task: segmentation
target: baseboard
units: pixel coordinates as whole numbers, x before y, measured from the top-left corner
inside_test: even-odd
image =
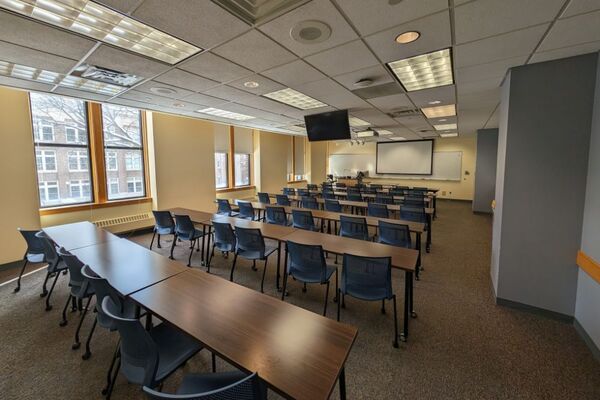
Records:
[[[22,260],[17,260],[15,261],[3,264],[0,265],[0,271],[6,271],[11,269],[20,268],[23,266],[24,261]]]
[[[507,307],[531,313],[537,315],[552,319],[557,320],[562,322],[573,323],[574,317],[569,315],[533,306],[522,303],[509,300],[498,297],[496,297],[496,304]]]
[[[573,324],[576,330],[592,353],[595,359],[600,362],[600,349],[591,338],[583,327],[577,319],[573,319]]]
[[[436,201],[452,201],[461,202],[472,203],[472,200],[466,199],[461,199],[442,197],[437,197]]]

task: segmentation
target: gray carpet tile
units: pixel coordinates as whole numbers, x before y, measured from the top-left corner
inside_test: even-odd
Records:
[[[348,399],[600,399],[600,367],[570,324],[495,305],[489,275],[491,232],[490,216],[472,214],[469,202],[439,201],[439,217],[434,223],[432,252],[425,255],[422,279],[415,284],[415,307],[419,318],[412,320],[409,341],[401,344],[399,349],[392,348],[393,318],[391,303],[385,315],[380,314],[380,303],[369,303],[347,298],[347,308],[342,311],[342,320],[359,327],[359,335],[347,363],[347,381]],[[39,294],[44,273],[35,273],[23,279],[21,292],[13,294],[13,284],[0,286],[0,399],[100,399],[106,371],[117,341],[117,334],[98,329],[92,343],[93,358],[85,362],[81,358],[82,350],[71,350],[78,314],[69,314],[69,325],[59,328],[60,313],[67,296],[67,277],[61,277],[52,301],[55,309],[46,313]],[[318,313],[322,311],[325,286],[309,285],[307,293],[301,293],[301,283],[290,281],[288,302]],[[209,372],[211,356],[203,350],[165,383],[164,390],[174,390],[185,372]],[[259,290],[262,266],[259,262],[259,272],[252,271],[250,262],[241,260],[236,269],[235,282]],[[139,388],[119,377],[113,399],[143,399]],[[211,272],[228,279],[232,258],[226,259],[217,253]],[[266,293],[275,297],[275,259],[269,262],[265,287]],[[394,287],[399,299],[398,309],[402,310],[404,277],[400,271],[393,271]],[[175,258],[186,264],[188,251],[186,243],[179,243],[175,251]],[[150,234],[129,237],[142,245],[149,245]],[[335,319],[336,307],[331,293],[327,316]],[[163,238],[163,248],[154,250],[168,255],[169,239]],[[92,323],[89,317],[82,330],[83,341]],[[191,263],[201,269],[199,253],[195,253]],[[219,370],[232,369],[225,362],[218,362]],[[270,399],[280,397],[270,392]],[[338,398],[337,387],[332,398]]]

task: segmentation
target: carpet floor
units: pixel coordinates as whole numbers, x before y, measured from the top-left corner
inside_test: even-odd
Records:
[[[471,213],[470,203],[439,201],[438,219],[434,223],[432,253],[424,255],[424,269],[420,281],[415,283],[415,308],[419,318],[411,320],[409,341],[396,349],[392,348],[393,318],[391,305],[384,316],[379,312],[380,303],[369,303],[347,298],[342,320],[358,327],[359,334],[346,365],[348,399],[600,399],[600,366],[571,324],[495,305],[490,280],[491,217]],[[38,272],[23,278],[21,292],[13,293],[14,283],[0,286],[0,399],[100,399],[107,369],[117,341],[117,334],[97,329],[92,342],[92,357],[86,361],[80,359],[84,351],[70,349],[78,319],[78,313],[69,313],[69,325],[59,328],[60,313],[67,297],[67,278],[62,276],[52,298],[53,310],[46,312],[40,294],[44,273]],[[288,286],[290,294],[286,301],[320,314],[323,305],[324,287],[309,285],[307,293],[302,293],[301,284],[290,280]],[[185,372],[210,372],[209,353],[203,350],[165,383],[164,391],[174,390]],[[261,274],[251,270],[251,262],[239,261],[235,282],[259,290]],[[113,399],[143,399],[140,388],[119,377],[113,393]],[[227,280],[232,261],[216,254],[211,271]],[[275,262],[271,260],[265,284],[265,293],[275,297]],[[402,310],[403,274],[393,271],[394,288],[399,298],[398,310]],[[176,248],[175,257],[183,263],[187,261],[188,247],[182,242]],[[147,247],[151,236],[144,234],[128,238]],[[81,338],[84,342],[93,318],[84,321]],[[328,317],[335,318],[336,308],[330,297]],[[163,248],[154,250],[168,255],[169,241],[163,239]],[[218,371],[232,369],[225,362],[218,362]],[[196,253],[191,263],[199,269],[200,255]],[[337,387],[331,398],[338,398]],[[280,398],[271,392],[269,398]]]

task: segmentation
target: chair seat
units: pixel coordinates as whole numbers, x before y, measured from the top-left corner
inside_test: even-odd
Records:
[[[265,256],[261,257],[260,252],[251,250],[244,250],[238,249],[238,255],[241,257],[251,260],[261,260],[265,259],[271,254],[277,250],[277,247],[266,245],[265,248],[264,255]]]
[[[40,263],[44,261],[44,253],[36,254],[38,253],[27,253],[26,258],[28,262],[35,263]]]
[[[221,215],[235,217],[240,213],[232,211],[230,212],[217,212],[217,215]]]
[[[328,281],[336,270],[337,268],[334,266],[327,265],[326,274],[325,280],[321,281],[321,271],[317,270],[311,271],[301,271],[295,270],[291,275],[297,280],[302,282],[311,283],[323,283]]]
[[[214,242],[214,244],[215,248],[222,252],[231,252],[235,251],[235,247],[233,244],[229,243]]]
[[[392,298],[387,296],[387,292],[385,288],[379,287],[366,288],[363,283],[360,288],[355,288],[351,285],[346,285],[342,279],[341,292],[345,295],[349,295],[356,298],[363,300],[370,301],[374,301]]]
[[[190,374],[185,376],[177,391],[177,395],[183,395],[200,394],[220,389],[233,384],[247,377],[248,375],[241,371],[228,371],[228,372],[205,374]]]
[[[160,227],[156,226],[155,229],[156,233],[162,235],[174,234],[174,227]]]
[[[202,231],[197,229],[194,229],[194,231],[189,233],[190,234],[186,233],[185,235],[181,234],[178,235],[180,239],[185,240],[194,240],[200,238],[206,234]]]
[[[87,298],[94,295],[95,293],[94,289],[93,288],[89,283],[87,286],[86,291],[85,293],[81,293],[82,289],[82,286],[80,285],[73,284],[69,284],[70,288],[70,293],[71,295],[76,297]]]

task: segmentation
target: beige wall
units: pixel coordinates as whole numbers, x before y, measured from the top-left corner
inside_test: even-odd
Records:
[[[310,177],[309,182],[312,183],[319,184],[326,181],[327,164],[328,152],[328,142],[313,142],[309,144],[310,152]]]
[[[25,242],[17,231],[18,226],[24,229],[38,229],[40,224],[38,211],[39,205],[32,130],[29,108],[29,98],[27,92],[14,90],[0,87],[0,133],[3,144],[0,148],[0,179],[2,190],[0,198],[0,235],[2,239],[0,253],[0,264],[22,259],[26,247]]]
[[[473,200],[474,187],[476,150],[476,139],[474,138],[458,138],[436,139],[434,146],[435,151],[460,151],[463,153],[462,164],[462,181],[456,181],[433,180],[413,179],[403,179],[377,178],[371,177],[365,180],[378,183],[403,185],[408,186],[424,186],[440,188],[439,197],[444,198],[467,200]],[[375,143],[369,143],[363,146],[351,146],[346,142],[329,142],[329,154],[356,154],[375,153]],[[465,175],[466,171],[470,175]]]
[[[259,131],[260,139],[260,185],[259,190],[263,192],[275,193],[279,193],[283,187],[287,186],[287,177],[288,149],[290,145],[290,136]]]

